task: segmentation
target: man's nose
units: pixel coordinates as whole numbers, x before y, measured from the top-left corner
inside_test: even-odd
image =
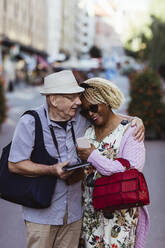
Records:
[[[89,116],[91,117],[93,114],[93,112],[89,110],[88,113]]]
[[[77,105],[81,105],[81,101],[79,96],[77,96],[75,100],[75,102]]]

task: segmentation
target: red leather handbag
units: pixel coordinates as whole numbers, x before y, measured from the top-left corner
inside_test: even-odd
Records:
[[[93,193],[93,205],[95,210],[102,210],[105,212],[113,212],[114,210],[125,209],[139,206],[148,205],[150,202],[149,197],[149,193],[147,185],[143,174],[134,168],[130,168],[130,164],[129,161],[121,158],[117,158],[122,164],[127,169],[123,172],[116,173],[110,176],[104,176],[96,179],[95,181]]]

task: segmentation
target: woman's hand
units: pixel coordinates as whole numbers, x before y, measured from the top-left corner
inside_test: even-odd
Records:
[[[143,122],[140,118],[137,117],[133,119],[132,122],[131,126],[136,126],[135,132],[133,134],[135,138],[135,140],[138,140],[139,142],[144,141],[145,133],[145,128]]]
[[[94,145],[92,143],[90,148],[83,148],[77,147],[79,157],[83,160],[86,160],[86,162],[88,158],[92,152],[96,149]]]

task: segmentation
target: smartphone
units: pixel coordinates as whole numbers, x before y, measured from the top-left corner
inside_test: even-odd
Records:
[[[80,137],[76,139],[76,140],[78,147],[83,148],[90,148],[91,146],[91,145],[87,137]]]
[[[82,163],[73,165],[68,165],[62,168],[66,171],[70,171],[75,169],[80,168],[91,165],[89,162],[84,162],[86,163]]]

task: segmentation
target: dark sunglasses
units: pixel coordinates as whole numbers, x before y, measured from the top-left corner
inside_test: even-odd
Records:
[[[81,108],[83,109],[79,112],[84,116],[88,116],[89,112],[89,111],[93,113],[97,113],[98,111],[98,104],[93,104],[95,105],[89,105],[91,106],[87,109],[86,109]]]

